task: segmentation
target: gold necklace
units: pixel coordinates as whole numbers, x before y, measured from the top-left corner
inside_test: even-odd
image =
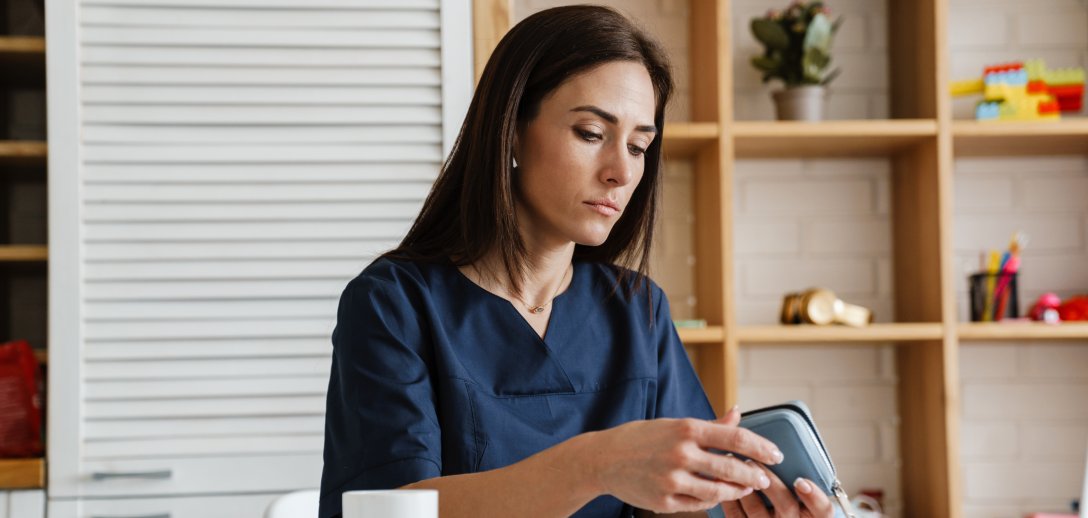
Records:
[[[567,278],[567,274],[572,272],[573,268],[572,264],[565,272],[563,277],[557,287],[550,300],[539,305],[530,305],[526,303],[519,296],[512,294],[518,301],[522,303],[531,314],[538,314],[543,312],[554,301]]]

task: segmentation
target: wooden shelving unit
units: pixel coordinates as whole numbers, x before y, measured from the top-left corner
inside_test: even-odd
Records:
[[[722,341],[724,334],[723,329],[719,326],[709,326],[705,328],[682,328],[678,329],[678,333],[682,341],[687,345],[718,344]]]
[[[35,459],[6,459],[0,460],[0,490],[44,488],[45,464],[44,459],[37,458]]]
[[[890,66],[890,120],[799,122],[734,121],[733,109],[733,64],[731,0],[689,0],[689,84],[692,121],[667,123],[664,135],[665,158],[690,160],[694,167],[694,223],[696,317],[707,321],[707,329],[680,329],[681,340],[696,350],[696,368],[715,409],[721,414],[737,400],[738,353],[740,345],[798,344],[821,345],[892,343],[896,346],[904,516],[962,516],[958,442],[959,394],[958,348],[960,340],[1088,340],[1088,324],[1054,326],[997,324],[965,324],[958,322],[951,236],[954,157],[1088,153],[1088,120],[1068,120],[1052,123],[992,124],[953,120],[949,93],[948,0],[888,0],[888,47]],[[865,328],[785,326],[737,326],[732,221],[735,159],[765,158],[886,157],[891,162],[893,269],[896,323],[873,325]],[[477,77],[496,43],[511,25],[511,0],[474,0]]]
[[[0,36],[0,89],[13,88],[43,88],[45,83],[46,41],[44,37]],[[0,459],[0,491],[45,488],[45,458],[28,459]],[[44,170],[47,160],[48,147],[43,141],[0,140],[0,170],[7,168],[27,168]],[[0,265],[19,263],[44,263],[49,259],[46,245],[0,245]],[[45,364],[48,353],[43,350],[34,350],[39,362]]]
[[[937,135],[937,122],[933,120],[865,120],[861,121],[828,121],[817,124],[798,122],[738,121],[729,126],[734,136],[736,158],[811,158],[891,156],[924,142],[931,141]]]
[[[706,147],[716,145],[720,136],[720,128],[718,124],[705,122],[699,123],[671,123],[667,125],[663,141],[663,152],[667,159],[689,159],[695,156]]]
[[[909,343],[919,341],[940,340],[943,335],[943,326],[938,323],[895,323],[891,324],[875,324],[861,328],[854,328],[843,326],[831,326],[827,327],[807,325],[787,326],[776,325],[768,326],[741,326],[738,332],[738,338],[741,344],[783,344],[858,343],[889,342]]]
[[[1071,118],[1059,121],[1047,122],[998,122],[954,121],[952,128],[956,156],[994,156],[1080,154],[1088,153],[1088,119]]]
[[[1061,341],[1066,340],[1088,341],[1088,322],[1067,322],[1059,324],[1049,324],[1034,322],[1010,322],[1006,323],[962,323],[957,326],[957,335],[961,341],[1045,340]]]

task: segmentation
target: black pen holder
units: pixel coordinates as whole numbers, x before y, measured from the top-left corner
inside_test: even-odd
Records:
[[[990,316],[989,321],[997,321],[1007,318],[1019,318],[1018,282],[1017,284],[1018,272],[997,274],[977,273],[969,276],[970,310],[971,321],[978,322],[983,320],[983,315],[988,312]]]

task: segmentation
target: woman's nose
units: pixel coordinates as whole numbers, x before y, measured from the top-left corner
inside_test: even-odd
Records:
[[[627,150],[627,145],[624,143],[613,147],[612,151],[607,154],[606,162],[601,172],[603,181],[614,186],[623,186],[631,182],[634,176],[634,165],[630,159]]]

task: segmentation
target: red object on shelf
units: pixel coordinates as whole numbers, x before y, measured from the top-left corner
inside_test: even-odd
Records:
[[[1049,90],[1059,104],[1061,111],[1066,112],[1080,112],[1083,106],[1083,100],[1085,84],[1070,84],[1068,85],[1050,86]]]
[[[1060,317],[1062,321],[1088,321],[1088,295],[1081,295],[1072,297],[1063,302],[1057,309]]]
[[[40,380],[38,366],[32,350],[26,340],[19,340],[0,345],[0,457],[16,458],[40,456],[43,452],[40,385]]]

